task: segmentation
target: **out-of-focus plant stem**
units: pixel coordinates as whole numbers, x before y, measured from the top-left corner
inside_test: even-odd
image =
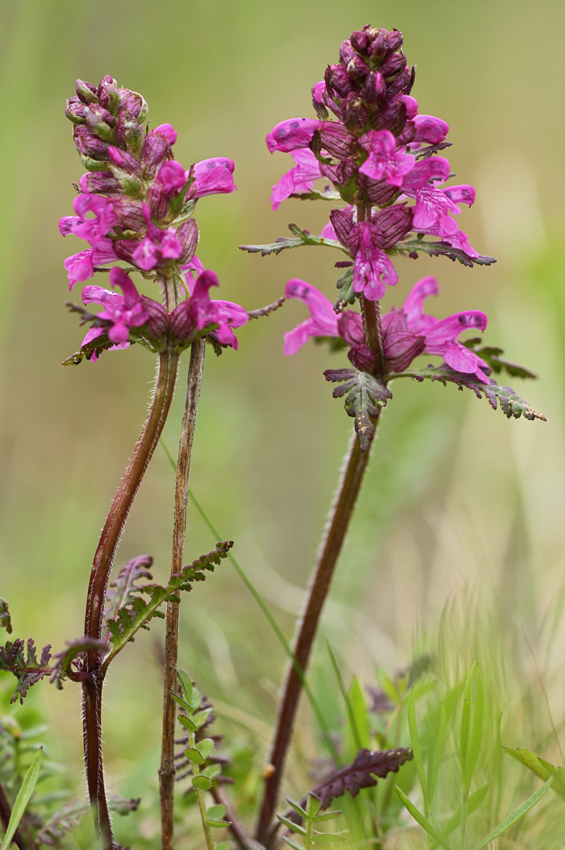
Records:
[[[174,834],[174,794],[175,772],[174,758],[175,702],[172,695],[176,688],[177,674],[179,602],[169,602],[167,606],[165,640],[163,720],[161,760],[159,772],[161,809],[162,850],[172,850]],[[183,565],[188,489],[191,455],[204,364],[205,340],[197,340],[191,347],[185,406],[181,430],[176,475],[172,554],[170,576],[180,572]]]
[[[105,523],[95,555],[90,577],[85,620],[85,636],[100,639],[105,596],[110,572],[117,546],[136,493],[161,435],[173,396],[179,357],[177,353],[167,350],[159,356],[159,370],[149,413]],[[112,850],[115,846],[105,790],[103,771],[101,725],[103,679],[100,675],[101,658],[98,651],[92,650],[87,653],[85,672],[89,674],[83,684],[83,738],[88,791],[95,818],[95,826],[99,834],[101,850]]]
[[[317,561],[306,596],[293,646],[294,662],[288,665],[279,703],[278,720],[266,774],[263,798],[256,833],[257,840],[268,846],[269,827],[273,818],[286,755],[290,741],[302,683],[296,669],[297,664],[304,675],[307,666],[324,603],[328,593],[338,557],[340,553],[368,463],[370,451],[362,452],[356,435],[354,433],[337,493],[324,534]]]

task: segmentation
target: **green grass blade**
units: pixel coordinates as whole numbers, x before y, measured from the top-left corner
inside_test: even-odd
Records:
[[[447,716],[445,704],[441,703],[439,710],[439,727],[428,760],[428,791],[430,812],[433,808],[433,803],[439,767],[443,756],[443,752],[445,744],[447,724]]]
[[[473,708],[473,716],[472,727],[467,758],[467,770],[465,782],[465,794],[468,795],[469,790],[472,778],[477,762],[483,735],[484,707],[484,690],[482,677],[480,669],[477,664],[476,669],[476,695]]]
[[[37,751],[24,778],[13,807],[5,836],[2,843],[3,850],[9,850],[14,835],[31,797],[39,777],[40,768],[43,754],[43,749],[41,746]]]
[[[471,794],[467,802],[467,817],[478,809],[483,802],[489,789],[489,782]],[[440,833],[443,838],[447,838],[459,825],[461,821],[461,816],[462,810],[460,806]],[[438,846],[436,841],[430,846],[429,850],[435,850]]]
[[[408,704],[408,723],[412,748],[414,755],[414,760],[423,794],[424,808],[426,815],[429,815],[430,803],[428,792],[428,787],[425,774],[417,725],[415,703],[415,693],[412,687]]]
[[[404,805],[412,816],[433,839],[445,850],[451,850],[450,846],[445,840],[433,827],[426,818],[412,803],[400,788],[395,784],[395,789]]]
[[[552,775],[543,786],[520,805],[497,827],[483,839],[474,846],[471,850],[481,850],[514,823],[535,805],[539,802],[549,789],[553,781]]]
[[[332,648],[327,640],[326,643],[332,666],[347,710],[350,725],[356,748],[358,751],[364,746],[362,742],[355,715],[351,701],[345,687],[345,685],[334,654]]]

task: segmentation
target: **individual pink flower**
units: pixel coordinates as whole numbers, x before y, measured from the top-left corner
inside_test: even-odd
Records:
[[[129,335],[131,327],[139,327],[145,324],[149,317],[144,308],[142,297],[129,277],[122,269],[115,267],[110,270],[110,282],[113,287],[119,286],[122,290],[123,295],[114,292],[101,287],[89,285],[83,289],[83,303],[87,304],[94,303],[102,305],[105,309],[96,316],[111,323],[107,331],[109,339],[117,346],[124,348],[129,344]],[[82,346],[104,333],[104,328],[92,328],[83,339]]]
[[[114,250],[114,244],[110,239],[100,241],[97,248],[91,248],[68,257],[64,262],[64,266],[67,272],[69,283],[69,290],[72,290],[75,283],[85,281],[93,277],[94,273],[94,268],[105,264],[115,262],[119,259]]]
[[[363,222],[358,225],[359,237],[358,247],[354,259],[354,265],[353,288],[356,293],[363,293],[368,300],[375,301],[379,300],[385,295],[386,285],[395,285],[398,280],[398,275],[391,260],[382,249],[382,237],[375,227],[367,222]]]
[[[376,181],[385,180],[388,184],[399,187],[403,184],[404,176],[412,170],[416,163],[415,157],[410,155],[396,152],[396,140],[393,134],[387,130],[371,130],[360,139],[360,143],[364,149],[368,151],[369,155],[367,159],[359,168],[359,172]]]
[[[80,194],[74,199],[73,206],[77,216],[65,216],[59,220],[59,230],[63,236],[73,234],[89,242],[93,248],[100,243],[104,243],[105,238],[117,222],[118,218],[111,200],[96,194]],[[87,218],[88,213],[92,213],[94,218]]]
[[[321,336],[339,336],[338,325],[338,319],[331,303],[316,287],[300,279],[290,279],[287,284],[285,294],[287,298],[297,298],[305,303],[310,311],[311,316],[295,328],[285,334],[284,353],[290,355],[295,354],[307,341],[310,337]]]
[[[219,285],[217,275],[211,270],[203,270],[194,281],[191,275],[187,275],[187,283],[190,293],[190,297],[176,307],[171,316],[171,329],[174,336],[179,339],[187,339],[196,329],[202,330],[212,323],[218,324],[218,329],[210,333],[223,345],[228,345],[237,350],[238,341],[232,329],[245,325],[249,318],[247,311],[239,305],[232,302],[210,299],[209,294],[210,287]]]
[[[411,290],[402,308],[394,308],[383,316],[382,323],[385,355],[396,372],[405,369],[416,355],[423,352],[444,357],[446,364],[456,371],[473,375],[488,384],[489,366],[481,359],[456,339],[464,330],[473,329],[484,331],[487,325],[487,317],[482,311],[466,311],[452,315],[442,320],[426,315],[423,310],[423,304],[428,295],[437,295],[439,290],[436,279],[432,277],[426,277],[418,282]],[[421,340],[418,347],[417,339]]]
[[[310,191],[313,187],[315,180],[322,176],[318,160],[309,149],[298,149],[290,153],[296,163],[273,187],[271,198],[272,207],[275,211],[285,199],[294,193]]]
[[[198,198],[217,193],[226,194],[237,190],[233,180],[234,164],[232,160],[222,157],[215,157],[198,162],[191,168],[194,181],[191,197]],[[190,173],[190,169],[186,174],[187,178]]]
[[[266,138],[268,150],[272,153],[276,150],[283,152],[290,152],[300,148],[307,148],[312,139],[315,131],[321,128],[324,122],[315,119],[297,118],[284,120],[276,125]]]
[[[144,271],[149,271],[170,258],[174,260],[181,258],[183,251],[183,247],[177,237],[177,232],[173,227],[163,230],[152,223],[150,210],[147,205],[143,203],[143,213],[146,221],[147,235],[138,245],[131,255],[132,262]]]

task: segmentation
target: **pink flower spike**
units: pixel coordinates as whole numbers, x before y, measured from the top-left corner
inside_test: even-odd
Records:
[[[193,196],[196,199],[212,194],[220,193],[224,194],[233,192],[237,188],[234,183],[233,178],[234,165],[233,161],[227,158],[219,157],[199,161],[193,166],[194,186],[195,192]]]
[[[396,153],[396,139],[389,130],[370,130],[360,141],[365,150],[370,151],[367,159],[359,169],[359,172],[376,181],[385,180],[389,185],[402,186],[404,175],[408,174],[414,167],[416,163],[415,157],[408,154]]]
[[[273,210],[277,210],[281,203],[294,193],[310,191],[313,187],[315,180],[322,176],[318,161],[312,152],[308,149],[299,149],[290,153],[296,164],[273,187],[271,201]]]
[[[301,148],[307,148],[316,130],[322,126],[323,122],[314,119],[298,118],[293,119],[288,119],[276,125],[266,138],[268,150],[272,153],[276,150],[283,152],[289,152]]]
[[[287,284],[285,294],[287,298],[296,298],[304,302],[309,309],[311,314],[309,318],[292,330],[285,334],[284,355],[293,355],[305,344],[310,337],[321,336],[339,336],[338,320],[331,303],[316,287],[300,279],[290,279]]]

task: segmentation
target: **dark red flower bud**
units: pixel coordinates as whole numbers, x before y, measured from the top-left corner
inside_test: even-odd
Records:
[[[82,176],[79,182],[80,189],[85,193],[111,195],[120,193],[121,188],[119,183],[111,172],[107,171],[98,171],[100,172],[88,173]]]
[[[380,105],[385,97],[387,90],[387,86],[383,77],[379,71],[374,71],[369,74],[359,94],[360,98],[369,104]]]
[[[325,122],[316,132],[319,136],[321,142],[321,146],[332,155],[339,158],[343,158],[350,155],[354,151],[355,140],[351,134],[340,124],[336,122]]]
[[[100,105],[109,111],[113,115],[117,115],[120,105],[120,94],[115,80],[110,77],[105,77],[101,82],[99,88],[99,101]]]
[[[75,84],[77,95],[81,101],[87,105],[98,102],[98,92],[96,87],[89,83],[79,79],[76,79]]]
[[[136,92],[131,91],[127,89],[119,89],[120,97],[120,110],[125,110],[129,113],[141,123],[143,123],[147,117],[148,107],[146,102],[142,96]]]
[[[373,203],[379,206],[383,206],[389,203],[399,191],[397,187],[389,185],[384,180],[376,181],[372,180],[363,174],[359,174],[358,183],[360,188],[364,188],[368,199]]]
[[[386,249],[393,246],[409,232],[412,226],[412,209],[407,207],[405,203],[393,205],[373,214],[372,220],[372,224],[376,225],[382,234],[382,247]]]
[[[146,324],[147,329],[152,336],[158,338],[162,338],[166,333],[169,328],[169,315],[163,305],[143,295],[141,298],[144,310],[148,317]]]
[[[401,134],[397,138],[397,147],[404,146],[411,143],[415,139],[416,135],[416,126],[414,121],[408,120],[410,121],[406,121],[404,128]]]
[[[65,113],[67,118],[76,124],[84,124],[86,121],[85,105],[78,96],[74,96],[66,101]]]
[[[425,343],[425,338],[409,331],[394,331],[384,334],[383,345],[385,356],[393,371],[401,371],[407,368],[414,359],[424,351]]]
[[[385,41],[387,50],[392,51],[396,51],[400,49],[403,43],[403,37],[401,31],[394,29],[386,34]]]
[[[376,130],[386,129],[393,133],[397,137],[403,131],[406,121],[406,107],[403,101],[397,100],[388,101],[388,97],[382,109],[372,115],[370,121],[372,128]]]
[[[339,54],[339,58],[341,63],[346,66],[349,62],[352,59],[357,55],[351,44],[350,40],[345,40],[340,46]]]
[[[357,93],[353,92],[344,100],[342,107],[343,122],[351,132],[360,131],[365,129],[368,121],[368,114],[367,109],[360,97]]]
[[[338,184],[342,186],[345,186],[353,176],[357,176],[358,172],[358,166],[350,159],[343,159],[338,165],[335,170],[335,179]]]
[[[108,143],[97,136],[85,125],[76,125],[73,130],[73,135],[76,147],[79,153],[95,160],[104,161],[108,161]]]
[[[380,63],[387,54],[386,37],[389,33],[385,30],[379,29],[371,30],[371,40],[367,50],[368,57],[375,62]]]
[[[352,85],[344,66],[340,65],[333,65],[327,67],[324,77],[328,93],[333,97],[334,94],[341,98],[346,97],[352,90]]]
[[[135,155],[139,154],[143,143],[143,129],[137,119],[131,113],[126,110],[121,110],[118,116],[116,131],[117,143],[122,150],[126,150]]]
[[[367,28],[360,31],[354,31],[351,35],[349,40],[351,45],[358,54],[365,54],[368,49],[371,42],[371,35]]]
[[[370,73],[370,69],[366,62],[359,56],[355,55],[349,62],[347,65],[347,74],[350,80],[357,82],[365,80]]]
[[[409,94],[413,86],[415,74],[415,68],[409,69],[407,66],[395,79],[387,83],[387,98],[391,98],[403,94]]]
[[[338,316],[338,328],[340,335],[349,346],[357,346],[365,344],[365,335],[361,316],[355,312],[350,310],[346,310]]]
[[[136,234],[144,230],[146,226],[146,222],[143,214],[143,210],[141,201],[136,200],[121,196],[116,198],[112,198],[114,209],[118,217],[119,226],[122,230],[135,232]]]
[[[116,140],[115,125],[115,120],[109,111],[97,104],[93,104],[85,109],[86,122],[89,128],[100,138],[107,142],[112,142]]]
[[[352,214],[350,210],[341,210],[335,209],[330,212],[330,219],[336,233],[338,240],[344,245],[348,245],[349,238],[353,225]]]
[[[393,77],[405,68],[407,63],[406,58],[403,54],[397,53],[391,53],[384,60],[379,67],[380,73],[386,78]]]
[[[183,249],[182,254],[178,261],[182,265],[188,264],[192,259],[196,250],[199,237],[199,231],[195,219],[190,218],[179,227],[176,232],[176,236]]]
[[[375,366],[376,360],[375,356],[369,347],[364,342],[363,344],[354,346],[349,350],[348,357],[351,363],[358,369],[362,371],[371,373]]]

